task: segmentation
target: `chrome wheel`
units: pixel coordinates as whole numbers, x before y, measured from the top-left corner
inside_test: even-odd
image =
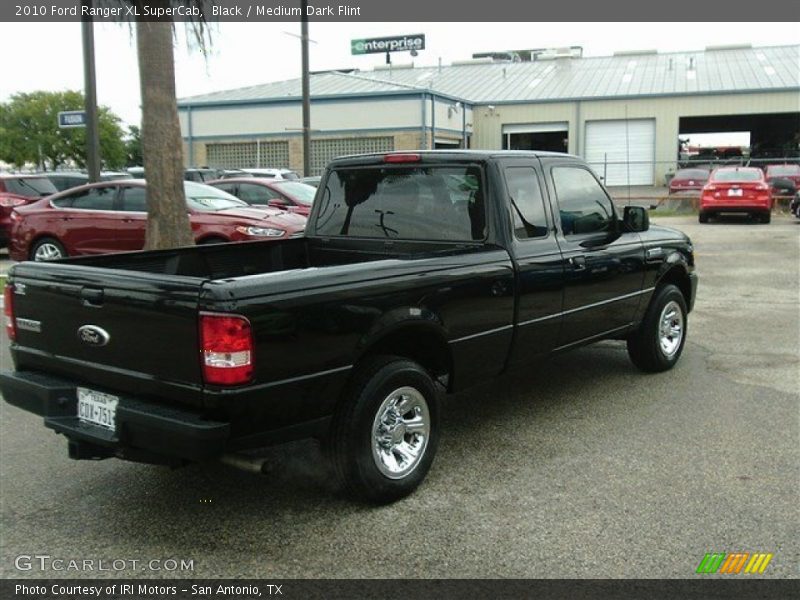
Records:
[[[372,431],[372,453],[376,466],[382,474],[391,479],[402,479],[411,473],[419,464],[425,452],[430,435],[431,418],[427,403],[422,393],[413,387],[401,387],[388,395],[379,407],[373,422]]]
[[[64,254],[60,247],[53,243],[49,242],[43,242],[36,247],[33,257],[34,261],[49,261],[59,259],[64,257]]]
[[[680,348],[684,333],[684,317],[681,308],[677,302],[673,300],[665,305],[661,313],[659,320],[659,345],[662,352],[668,358],[673,356]]]

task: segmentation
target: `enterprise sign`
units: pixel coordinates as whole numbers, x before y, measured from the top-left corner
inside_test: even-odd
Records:
[[[365,39],[351,40],[351,55],[362,55],[366,54],[421,50],[425,48],[425,34],[413,34],[411,35]]]

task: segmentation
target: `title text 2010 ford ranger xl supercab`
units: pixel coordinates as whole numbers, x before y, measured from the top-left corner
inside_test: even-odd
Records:
[[[356,496],[380,503],[409,494],[423,479],[432,463],[439,437],[440,396],[559,351],[607,338],[626,339],[631,360],[645,372],[671,369],[682,352],[696,287],[692,244],[683,233],[650,225],[644,208],[627,207],[621,218],[597,177],[576,157],[549,153],[447,151],[357,156],[334,160],[323,176],[304,239],[204,246],[69,259],[51,263],[22,262],[11,270],[5,305],[16,371],[1,373],[0,387],[7,402],[44,417],[45,426],[67,436],[71,458],[119,458],[165,464],[206,460],[283,441],[311,437],[322,440],[343,483]]]

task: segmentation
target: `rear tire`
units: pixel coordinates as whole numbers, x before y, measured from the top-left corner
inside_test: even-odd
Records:
[[[698,219],[699,223],[708,223],[709,219],[709,215],[706,213],[701,212],[700,214],[699,212]]]
[[[334,416],[328,446],[328,452],[337,476],[349,495],[359,500],[380,504],[393,502],[413,492],[424,479],[432,464],[439,440],[439,409],[441,392],[431,375],[415,362],[401,357],[381,356],[368,360],[358,370]]]
[[[630,360],[641,370],[647,372],[659,372],[671,369],[679,359],[685,343],[688,323],[686,303],[682,293],[675,285],[668,284],[657,289],[649,305],[639,329],[627,338],[627,347]]]
[[[39,262],[56,260],[67,257],[68,255],[63,245],[56,239],[47,237],[41,239],[36,242],[30,252],[30,260]]]
[[[769,212],[765,212],[760,215],[760,222],[764,224],[769,224],[771,221],[771,213]]]

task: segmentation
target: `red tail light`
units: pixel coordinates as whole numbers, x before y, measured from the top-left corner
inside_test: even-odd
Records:
[[[200,347],[203,378],[206,383],[220,385],[238,385],[250,382],[253,376],[253,354],[254,346],[250,322],[242,316],[207,313],[200,313]]]
[[[12,284],[7,283],[4,290],[4,311],[6,331],[9,341],[16,341],[16,324],[14,316],[13,303],[13,297]]]
[[[421,154],[412,153],[410,154],[389,154],[385,155],[383,159],[385,163],[412,163],[421,161]]]

